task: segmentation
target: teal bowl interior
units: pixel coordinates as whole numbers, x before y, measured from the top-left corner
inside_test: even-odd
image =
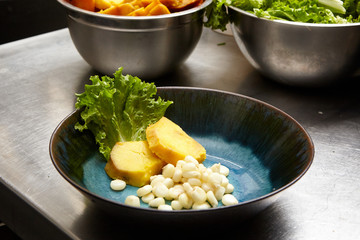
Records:
[[[175,87],[158,88],[158,95],[165,99],[174,101],[167,111],[166,116],[179,125],[191,136],[203,145],[207,152],[207,158],[204,162],[206,167],[219,162],[230,169],[229,180],[235,187],[234,195],[239,200],[239,204],[232,206],[221,206],[217,208],[206,210],[185,210],[166,212],[150,208],[145,203],[139,208],[127,206],[123,204],[127,195],[136,194],[137,187],[128,186],[121,192],[112,191],[109,186],[111,180],[104,171],[106,161],[99,153],[96,145],[90,132],[80,133],[74,129],[74,125],[79,119],[80,111],[75,111],[61,122],[52,135],[50,143],[50,155],[55,166],[62,176],[80,191],[99,205],[116,214],[129,213],[133,215],[166,217],[177,215],[176,219],[187,218],[192,215],[202,218],[207,218],[213,215],[219,216],[236,215],[247,217],[252,215],[270,204],[278,193],[290,186],[305,174],[313,159],[314,153],[314,148],[310,137],[304,129],[290,116],[278,109],[261,101],[237,94],[207,89]]]

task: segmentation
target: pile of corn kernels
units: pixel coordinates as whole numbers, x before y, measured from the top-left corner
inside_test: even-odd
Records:
[[[205,209],[217,207],[220,201],[226,206],[230,205],[237,204],[238,200],[231,194],[234,190],[234,186],[229,181],[227,177],[229,173],[229,169],[219,163],[207,168],[202,164],[199,164],[197,160],[190,156],[186,156],[184,160],[179,160],[176,165],[168,164],[163,167],[162,174],[152,176],[150,179],[150,184],[142,187],[137,190],[137,196],[131,195],[126,198],[125,203],[132,206],[140,206],[140,199],[151,207],[163,210],[198,209]],[[118,182],[121,186],[116,190],[120,190],[125,187],[123,183]],[[115,180],[111,182],[115,185],[114,191],[116,189]],[[166,204],[166,200],[170,201],[170,205]]]

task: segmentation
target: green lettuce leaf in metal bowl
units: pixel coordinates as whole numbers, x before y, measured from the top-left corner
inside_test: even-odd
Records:
[[[207,21],[203,24],[207,27],[214,29],[226,30],[226,25],[229,21],[226,10],[226,6],[233,6],[253,14],[258,17],[273,20],[282,20],[298,22],[311,23],[339,24],[360,22],[360,0],[289,0],[213,0],[213,2],[206,10]]]

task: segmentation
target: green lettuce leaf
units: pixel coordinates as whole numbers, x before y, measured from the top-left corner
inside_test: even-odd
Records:
[[[213,0],[213,4],[209,6],[210,10],[207,9],[208,12],[207,17],[207,22],[205,22],[205,26],[214,29],[224,29],[230,18],[226,16],[226,6],[233,6],[254,14],[258,17],[274,20],[283,20],[310,23],[320,23],[335,24],[360,22],[360,0],[293,0]]]
[[[226,31],[226,26],[229,21],[229,17],[226,11],[226,7],[225,6],[230,4],[231,0],[213,0],[213,2],[206,8],[206,12],[205,13],[207,21],[204,22],[204,26],[215,30],[218,29],[222,31]]]
[[[343,2],[339,0],[294,0],[296,1],[287,0],[281,1],[277,0],[273,0],[271,4],[266,6],[258,9],[254,7],[253,12],[256,16],[271,19],[276,19],[292,21],[300,22],[313,23],[346,23],[348,22],[346,18],[343,18],[346,10],[343,6]],[[240,0],[233,0],[235,5]]]
[[[338,0],[321,0],[321,4],[319,0],[307,0],[289,1],[291,0],[280,1],[274,0],[271,5],[260,9],[254,8],[253,12],[256,16],[264,18],[273,19],[293,21],[299,22],[312,23],[345,23],[348,21],[333,12],[339,13],[340,12],[345,13],[345,10],[342,5],[342,1]],[[239,0],[234,0],[235,3]]]
[[[90,78],[92,85],[85,85],[85,91],[80,94],[76,94],[77,100],[75,107],[78,109],[84,109],[81,113],[82,122],[78,122],[75,126],[76,130],[82,131],[88,129],[92,132],[99,147],[99,151],[103,154],[106,159],[109,159],[111,150],[116,142],[146,140],[145,131],[148,125],[156,122],[164,115],[166,110],[172,103],[172,101],[165,101],[159,97],[155,99],[154,95],[158,92],[154,83],[147,83],[142,81],[138,78],[130,75],[122,76],[122,67],[114,73],[114,78],[106,76],[100,77],[96,75]]]

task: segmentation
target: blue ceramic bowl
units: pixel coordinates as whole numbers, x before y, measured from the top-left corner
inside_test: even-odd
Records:
[[[302,177],[311,165],[314,154],[314,147],[310,137],[304,129],[291,117],[277,108],[252,98],[232,93],[207,89],[176,87],[158,87],[158,95],[165,99],[174,101],[167,111],[166,116],[178,124],[190,135],[203,145],[207,151],[207,158],[203,163],[208,166],[219,162],[230,169],[229,180],[235,187],[234,195],[239,199],[239,204],[231,206],[222,206],[206,210],[196,210],[162,211],[150,208],[145,204],[138,208],[125,205],[124,200],[130,194],[136,194],[137,188],[128,185],[124,191],[118,192],[112,191],[109,186],[111,180],[104,172],[105,160],[99,153],[91,133],[82,133],[74,129],[74,124],[78,121],[80,116],[79,111],[75,111],[63,120],[55,130],[50,140],[50,155],[54,165],[61,175],[71,184],[101,208],[112,214],[125,216],[129,218],[149,220],[154,219],[158,222],[204,222],[234,219],[243,220],[262,210],[274,201],[280,192],[289,187]]]

